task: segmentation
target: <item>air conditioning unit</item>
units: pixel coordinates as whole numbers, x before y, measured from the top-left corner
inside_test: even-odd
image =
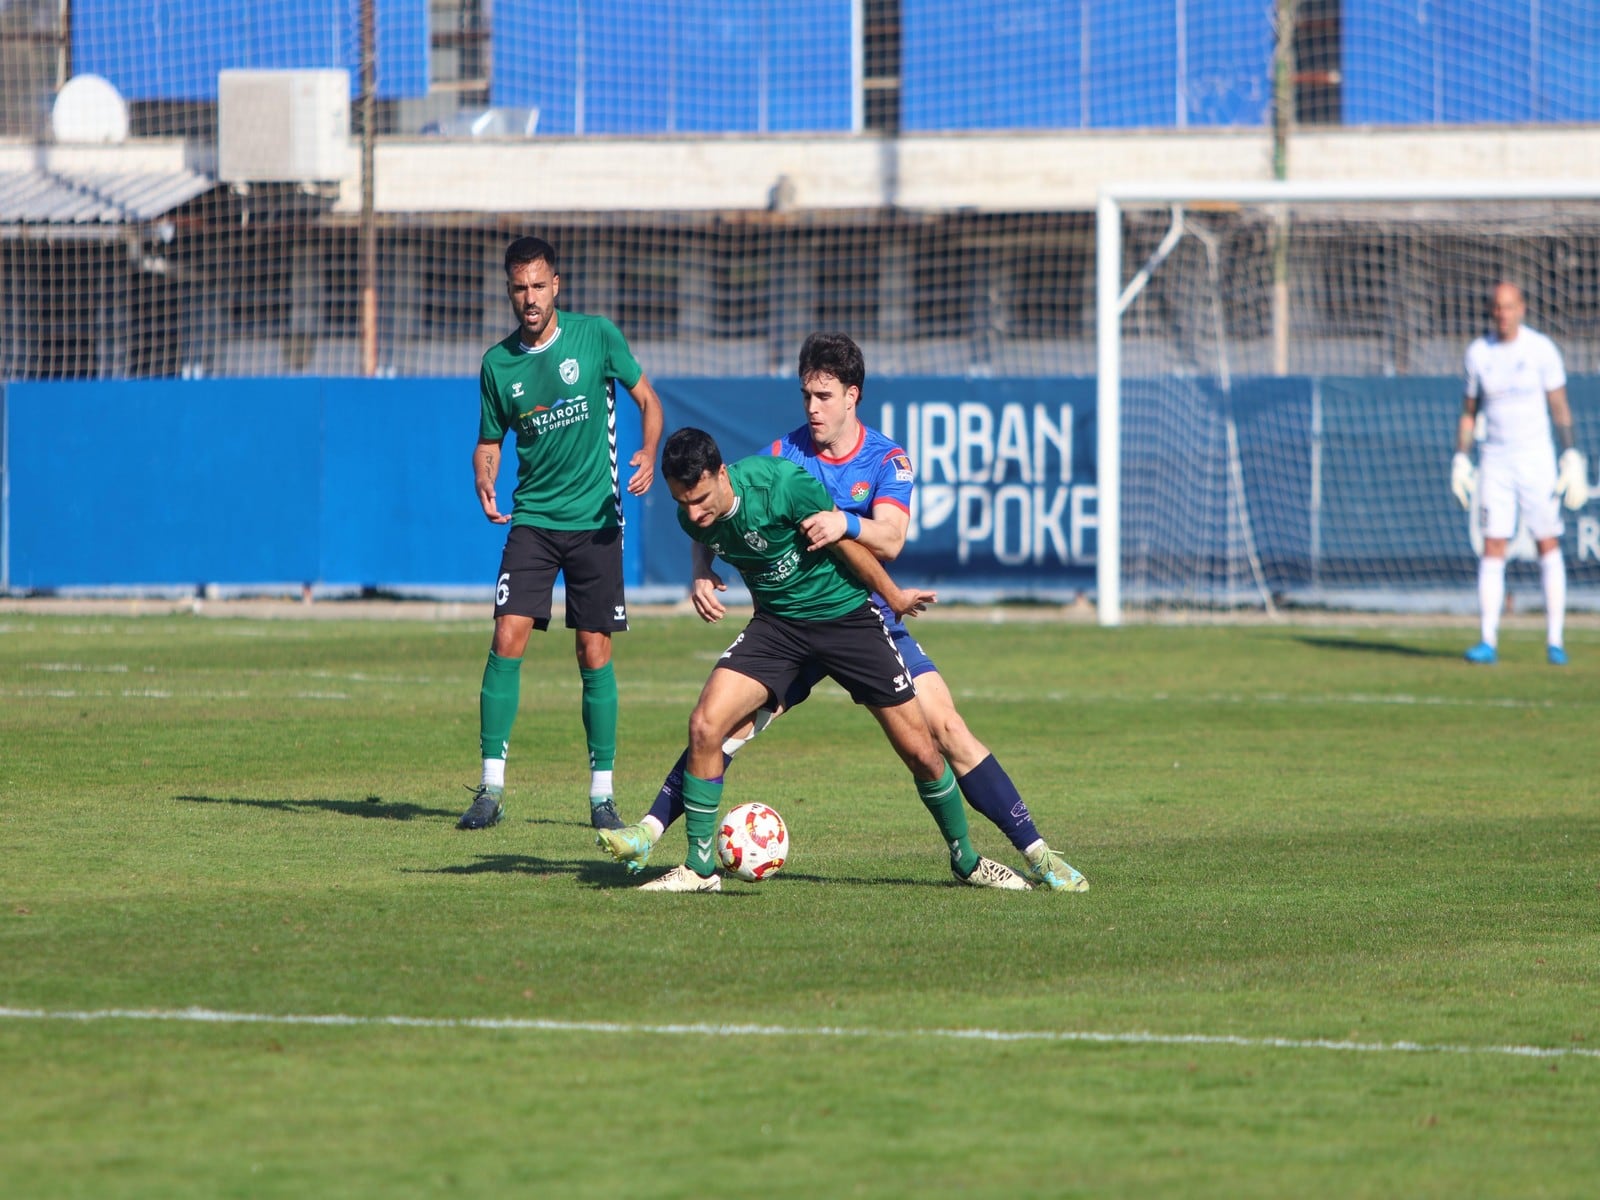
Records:
[[[286,70],[254,70],[228,69],[218,74],[218,178],[224,182],[321,182],[342,180],[353,176],[354,157],[350,145],[350,78],[344,69]]]

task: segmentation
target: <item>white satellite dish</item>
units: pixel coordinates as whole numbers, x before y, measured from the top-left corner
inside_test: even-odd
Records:
[[[52,107],[52,132],[57,143],[120,143],[126,141],[129,129],[128,109],[126,103],[114,85],[100,75],[84,74],[73,77],[59,91]]]

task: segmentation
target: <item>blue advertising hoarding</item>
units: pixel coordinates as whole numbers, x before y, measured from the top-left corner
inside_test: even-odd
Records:
[[[470,459],[478,425],[475,379],[291,378],[13,383],[0,390],[0,586],[19,591],[298,583],[422,592],[467,588],[488,595],[505,530],[484,520],[473,493]],[[1223,589],[1225,578],[1207,579],[1207,564],[1236,562],[1244,535],[1271,591],[1285,597],[1412,588],[1472,588],[1476,559],[1467,518],[1447,490],[1448,443],[1461,402],[1456,378],[1259,377],[1217,381],[1172,376],[1123,381],[1123,564],[1140,563],[1154,588]],[[897,577],[975,596],[1070,596],[1094,591],[1100,517],[1095,382],[1086,378],[901,378],[870,381],[861,417],[901,443],[919,478]],[[730,459],[761,452],[804,419],[795,382],[783,377],[657,380],[669,430],[692,424],[712,432]],[[679,595],[690,579],[688,546],[667,487],[660,480],[644,498],[625,496],[625,577],[630,586]],[[1600,584],[1600,495],[1568,519],[1565,543],[1574,587]],[[1580,445],[1600,446],[1600,376],[1568,379]],[[638,408],[623,395],[617,406],[619,452],[624,465],[641,442]],[[516,457],[507,450],[499,483],[502,510],[509,504]]]

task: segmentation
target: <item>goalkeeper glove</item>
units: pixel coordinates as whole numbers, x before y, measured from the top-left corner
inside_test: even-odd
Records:
[[[1587,465],[1584,454],[1576,448],[1569,448],[1560,455],[1556,492],[1570,511],[1582,508],[1587,502],[1589,494],[1587,475]]]
[[[1470,509],[1476,485],[1476,471],[1469,456],[1465,453],[1458,451],[1452,460],[1451,487],[1457,500],[1464,509]]]

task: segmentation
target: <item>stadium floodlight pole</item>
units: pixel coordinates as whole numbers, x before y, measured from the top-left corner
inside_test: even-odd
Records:
[[[1476,201],[1600,201],[1600,180],[1471,180],[1185,181],[1113,184],[1100,191],[1096,210],[1097,498],[1096,605],[1099,625],[1121,625],[1121,315],[1153,270],[1148,264],[1124,293],[1122,285],[1122,214],[1128,206],[1153,207],[1200,204],[1281,205],[1324,203],[1430,203]]]

